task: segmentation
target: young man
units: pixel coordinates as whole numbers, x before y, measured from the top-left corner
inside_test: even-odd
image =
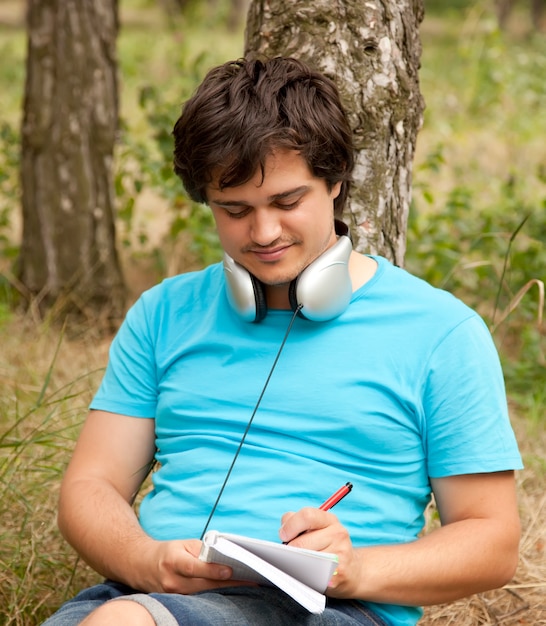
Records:
[[[458,300],[379,258],[354,253],[336,220],[346,200],[353,162],[351,132],[333,83],[294,59],[278,58],[263,62],[232,62],[211,71],[185,107],[175,127],[175,168],[191,196],[210,205],[226,256],[225,263],[169,279],[144,294],[129,312],[112,346],[109,364],[63,481],[59,511],[60,528],[79,554],[109,581],[81,593],[45,623],[50,626],[218,624],[405,625],[417,623],[421,605],[444,602],[505,584],[514,573],[518,556],[519,527],[513,471],[522,466],[508,418],[502,375],[491,338],[481,319]],[[210,523],[217,529],[337,554],[340,562],[328,588],[328,606],[322,615],[310,615],[279,590],[233,582],[229,568],[199,561],[200,537]],[[325,497],[349,480],[355,488],[332,513],[317,508]],[[433,492],[443,526],[421,538],[424,512]],[[160,463],[137,517],[131,504],[154,458]]]

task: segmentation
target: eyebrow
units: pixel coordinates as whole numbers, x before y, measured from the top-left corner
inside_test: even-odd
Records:
[[[271,195],[267,198],[268,202],[272,202],[284,199],[291,196],[305,193],[311,188],[306,185],[302,185],[302,186],[276,194]],[[218,205],[223,207],[238,206],[248,206],[248,202],[241,200],[222,200],[211,198],[210,202]]]

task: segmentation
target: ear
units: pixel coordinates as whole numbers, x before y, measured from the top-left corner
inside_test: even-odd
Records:
[[[331,199],[334,200],[338,197],[341,191],[342,183],[342,181],[337,181],[332,187],[330,193]]]

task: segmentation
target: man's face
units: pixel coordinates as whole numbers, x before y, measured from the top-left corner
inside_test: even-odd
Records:
[[[263,181],[260,170],[245,184],[220,190],[215,180],[207,188],[207,199],[213,213],[222,247],[236,261],[274,291],[279,291],[277,287],[286,287],[305,267],[336,242],[333,214],[333,202],[340,191],[341,183],[337,183],[329,192],[325,180],[313,176],[303,158],[294,150],[278,150],[267,159]]]

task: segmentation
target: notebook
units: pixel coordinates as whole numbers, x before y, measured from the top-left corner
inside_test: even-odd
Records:
[[[334,554],[304,549],[282,544],[211,530],[204,535],[200,557],[202,561],[229,565],[233,570],[233,580],[250,581],[265,585],[274,585],[286,593],[312,613],[320,613],[324,611],[326,599],[324,593],[338,563],[338,557]]]

